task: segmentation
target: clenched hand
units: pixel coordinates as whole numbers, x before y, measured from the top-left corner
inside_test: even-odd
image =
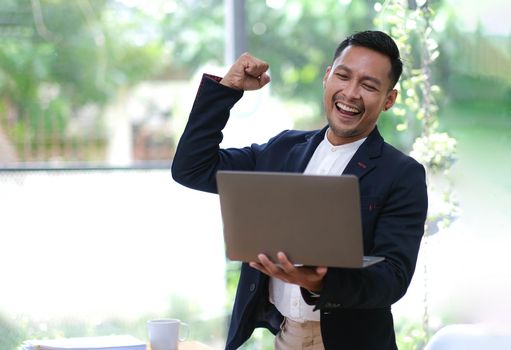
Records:
[[[265,85],[270,82],[270,78],[267,73],[269,66],[267,63],[254,57],[247,53],[243,53],[231,67],[228,72],[220,82],[220,84],[236,89],[245,91],[248,90],[256,90],[261,88]]]

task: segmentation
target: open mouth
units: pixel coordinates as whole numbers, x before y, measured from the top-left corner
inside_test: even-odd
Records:
[[[353,106],[349,106],[341,102],[335,102],[335,106],[338,111],[345,115],[354,117],[362,112],[361,109],[358,108]]]

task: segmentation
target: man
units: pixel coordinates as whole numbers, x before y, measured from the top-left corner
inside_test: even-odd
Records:
[[[178,146],[172,167],[173,179],[186,186],[203,191],[216,192],[215,173],[219,170],[302,172],[308,174],[353,174],[359,178],[364,241],[364,254],[385,257],[384,261],[364,269],[350,269],[319,267],[295,267],[282,252],[274,263],[261,253],[257,262],[243,263],[229,330],[226,349],[236,349],[249,338],[255,327],[266,327],[275,335],[275,349],[397,350],[390,306],[404,295],[413,275],[427,211],[427,196],[424,169],[420,164],[383,141],[376,126],[380,113],[391,108],[397,97],[395,86],[403,69],[396,44],[388,35],[377,31],[364,31],[346,38],[337,48],[332,65],[327,68],[323,80],[325,114],[329,124],[320,131],[284,131],[263,144],[237,149],[220,149],[221,131],[227,123],[230,110],[246,90],[260,89],[270,81],[267,64],[248,54],[241,55],[223,78],[204,75],[186,127]]]

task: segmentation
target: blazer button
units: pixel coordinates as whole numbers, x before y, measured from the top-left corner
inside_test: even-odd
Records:
[[[250,284],[249,288],[250,292],[252,292],[256,289],[256,285],[257,284],[254,283]]]

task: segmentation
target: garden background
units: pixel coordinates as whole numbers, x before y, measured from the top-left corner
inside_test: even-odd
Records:
[[[155,317],[179,317],[191,325],[191,337],[220,349],[225,336],[239,264],[225,261],[217,196],[190,191],[172,182],[169,171],[173,152],[187,118],[202,72],[224,74],[232,57],[224,53],[233,37],[226,27],[230,2],[207,0],[75,0],[0,0],[0,349],[13,350],[25,339],[127,333],[146,339],[145,320]],[[400,349],[421,349],[435,331],[448,324],[480,323],[497,327],[509,326],[511,279],[505,260],[509,243],[509,204],[511,200],[511,66],[511,5],[505,0],[476,1],[354,0],[245,0],[244,5],[247,50],[270,63],[271,85],[261,91],[248,93],[236,108],[225,132],[224,146],[244,146],[252,142],[263,142],[284,128],[316,128],[324,125],[321,80],[338,42],[352,32],[369,28],[387,30],[400,44],[406,68],[400,87],[400,103],[382,116],[379,125],[386,140],[419,159],[427,167],[431,202],[427,229],[415,277],[407,295],[394,306]],[[269,349],[272,338],[264,330],[255,334],[244,349]]]

